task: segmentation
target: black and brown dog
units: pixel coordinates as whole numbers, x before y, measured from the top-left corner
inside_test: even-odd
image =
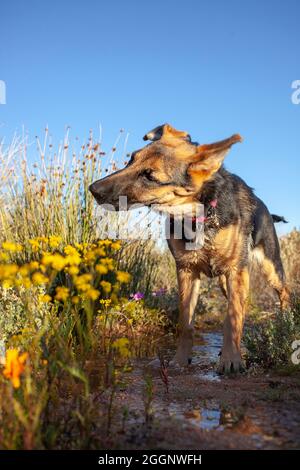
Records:
[[[282,308],[286,308],[289,301],[289,294],[285,282],[284,272],[280,256],[280,251],[273,218],[264,204],[241,178],[226,171],[222,165],[225,157],[232,145],[241,141],[241,137],[236,135],[219,142],[207,145],[199,145],[192,142],[187,132],[179,131],[166,124],[154,129],[143,138],[152,142],[141,149],[132,153],[131,160],[125,168],[95,182],[90,186],[90,190],[99,204],[110,203],[118,210],[119,196],[127,196],[129,205],[140,203],[147,206],[155,204],[159,208],[198,202],[204,204],[205,216],[205,233],[204,244],[201,249],[187,250],[184,239],[176,240],[172,233],[168,241],[170,249],[176,261],[180,300],[179,341],[174,361],[182,366],[188,364],[191,359],[193,336],[193,316],[199,293],[200,273],[204,273],[210,277],[219,276],[221,289],[228,300],[228,311],[224,324],[224,336],[219,368],[220,372],[240,371],[242,364],[240,346],[249,286],[249,266],[251,259],[255,257],[261,265],[269,283],[278,293]]]

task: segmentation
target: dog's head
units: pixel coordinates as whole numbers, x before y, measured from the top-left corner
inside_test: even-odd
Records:
[[[130,161],[125,168],[93,183],[89,189],[99,204],[109,204],[119,210],[119,196],[126,196],[128,207],[138,203],[146,206],[155,205],[159,207],[180,205],[196,201],[204,183],[211,179],[220,168],[226,155],[233,144],[241,141],[241,137],[236,135],[219,142],[207,145],[198,145],[192,142],[188,132],[176,130],[168,124],[164,124],[155,128],[144,136],[144,140],[149,140],[150,144],[132,153]]]

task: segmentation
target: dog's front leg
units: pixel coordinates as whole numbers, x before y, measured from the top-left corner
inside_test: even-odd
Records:
[[[227,275],[227,286],[228,308],[228,313],[225,319],[224,326],[224,333],[223,344],[218,371],[221,373],[237,372],[243,369],[243,365],[241,357],[240,344],[241,342],[243,326],[245,314],[246,302],[248,297],[249,287],[249,276],[247,268],[235,271],[233,271]]]
[[[200,283],[199,273],[196,272],[190,269],[177,268],[177,272],[179,292],[179,335],[177,351],[172,363],[178,364],[181,366],[185,366],[191,362],[194,330],[194,312],[197,302],[199,293]]]

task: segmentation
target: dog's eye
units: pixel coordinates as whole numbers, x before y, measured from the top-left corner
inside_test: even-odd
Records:
[[[146,169],[148,170],[144,170],[141,175],[142,176],[148,180],[149,181],[157,181],[154,176],[153,173],[154,172],[150,169]]]

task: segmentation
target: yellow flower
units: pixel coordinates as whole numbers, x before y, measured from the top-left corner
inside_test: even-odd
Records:
[[[31,261],[28,266],[30,270],[35,270],[39,269],[39,263],[36,261]]]
[[[87,283],[82,283],[79,285],[77,285],[77,289],[83,292],[85,292],[91,288],[91,284]]]
[[[128,357],[130,354],[130,352],[128,348],[129,344],[129,340],[127,338],[123,337],[116,340],[112,343],[112,347],[117,350],[122,357]]]
[[[39,297],[39,301],[42,303],[47,303],[51,301],[51,296],[47,294],[43,294],[45,295],[40,295]]]
[[[57,248],[60,244],[62,241],[62,237],[53,235],[49,237],[49,246],[52,248]]]
[[[24,277],[27,276],[28,276],[29,272],[29,266],[25,264],[26,265],[24,265],[20,267],[18,273],[19,271],[20,276]]]
[[[107,274],[108,270],[109,269],[105,266],[101,264],[97,264],[95,267],[95,268],[98,273],[104,275],[102,274]]]
[[[13,281],[9,279],[4,280],[2,282],[2,286],[4,289],[8,289],[12,287],[13,285]]]
[[[106,254],[104,249],[95,245],[90,245],[88,251],[87,249],[84,256],[84,260],[88,263],[93,263],[97,258],[105,256],[105,254]]]
[[[32,276],[32,281],[34,285],[39,285],[46,284],[49,280],[50,279],[43,274],[39,272],[35,272]]]
[[[111,303],[112,302],[111,299],[101,299],[100,302],[102,304],[106,307],[108,307]]]
[[[48,243],[48,238],[46,237],[37,237],[37,241],[38,240],[43,243]]]
[[[0,278],[6,278],[12,276],[14,276],[18,271],[18,266],[15,264],[1,264],[0,267]]]
[[[7,253],[3,252],[1,252],[0,255],[0,260],[3,261],[8,261],[9,259],[9,255]]]
[[[99,241],[97,244],[97,251],[100,257],[101,256],[105,256],[105,245],[104,247],[102,241]]]
[[[24,371],[25,366],[24,365],[27,359],[28,355],[26,352],[20,355],[17,349],[10,349],[6,351],[5,369],[4,367],[3,373],[4,377],[10,379],[14,388],[20,388],[20,376]]]
[[[16,275],[18,271],[18,266],[15,264],[0,264],[0,279],[2,282],[2,286],[5,288],[9,288],[13,286],[17,279],[16,280]]]
[[[92,262],[96,259],[97,255],[96,254],[93,250],[88,250],[85,254],[84,259],[87,263]]]
[[[76,266],[72,266],[65,268],[65,271],[72,275],[77,275],[79,272],[79,268]]]
[[[5,250],[13,252],[19,252],[23,250],[22,245],[12,242],[7,241],[2,243],[2,248]]]
[[[64,257],[58,253],[53,254],[49,253],[44,253],[41,263],[44,265],[50,265],[53,269],[57,271],[61,271],[65,267],[66,263],[66,261]]]
[[[66,263],[66,261],[64,257],[58,253],[57,253],[53,255],[52,266],[52,268],[58,271],[60,271],[65,267]]]
[[[78,251],[73,246],[69,245],[67,245],[64,249],[65,254],[67,255],[66,259],[66,263],[70,264],[71,265],[79,265],[81,262],[81,257]]]
[[[67,299],[69,295],[69,288],[68,288],[64,286],[60,286],[56,288],[56,293],[55,297],[57,300],[61,300],[63,301],[67,300]]]
[[[101,247],[99,247],[95,249],[95,253],[96,253],[98,257],[104,257],[106,254],[105,249]]]
[[[105,293],[110,293],[112,288],[111,283],[103,280],[103,281],[100,282],[100,284],[103,289]]]
[[[117,271],[117,272],[116,276],[118,281],[122,283],[128,283],[131,279],[131,275],[129,273],[122,271]]]
[[[102,264],[106,266],[107,266],[108,270],[113,270],[114,268],[114,260],[111,258],[105,257],[107,258],[102,258],[101,260],[101,264]]]
[[[121,243],[119,242],[114,242],[111,244],[111,248],[117,251],[118,250],[121,248]]]
[[[74,305],[78,304],[80,300],[80,297],[78,296],[73,296],[71,300]]]
[[[99,291],[93,288],[89,288],[91,289],[87,290],[86,294],[85,294],[87,298],[91,299],[92,300],[96,300],[99,296],[100,295]]]
[[[20,280],[21,285],[28,289],[31,285],[31,281],[29,277],[25,277],[23,278],[21,279],[23,280]]]
[[[91,288],[90,282],[92,279],[92,275],[90,274],[83,274],[75,278],[74,279],[74,283],[77,289],[81,291],[86,291],[90,288]]]
[[[39,242],[39,240],[35,239],[29,239],[28,241],[31,246],[33,252],[37,252],[38,251],[40,247]]]
[[[101,240],[100,243],[105,246],[110,246],[112,243],[112,241],[108,239],[104,239],[106,240]]]
[[[42,264],[48,266],[46,265],[51,265],[53,260],[53,254],[48,252],[44,252],[42,257],[41,262]]]

